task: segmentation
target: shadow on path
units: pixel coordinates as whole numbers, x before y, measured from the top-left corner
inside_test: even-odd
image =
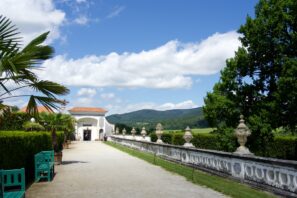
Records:
[[[62,165],[66,165],[78,163],[89,163],[85,161],[79,161],[73,160],[75,161],[64,161],[63,160]]]

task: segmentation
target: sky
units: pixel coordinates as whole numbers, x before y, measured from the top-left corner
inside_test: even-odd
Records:
[[[226,59],[233,57],[240,44],[238,30],[240,25],[244,25],[247,15],[254,17],[254,10],[257,0],[158,0],[41,0],[0,0],[0,13],[11,19],[21,33],[24,45],[37,36],[45,32],[50,31],[49,37],[45,43],[54,47],[55,51],[54,57],[40,64],[41,70],[35,71],[41,79],[51,80],[67,86],[71,93],[60,98],[68,100],[67,109],[75,106],[92,107],[102,107],[108,110],[108,114],[124,113],[142,109],[152,109],[161,110],[194,108],[203,106],[206,94],[211,91],[215,83],[219,80],[220,72],[225,66]],[[5,102],[22,107],[26,105],[28,98],[16,98]]]

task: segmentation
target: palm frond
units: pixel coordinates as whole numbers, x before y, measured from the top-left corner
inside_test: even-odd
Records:
[[[42,92],[44,94],[49,97],[56,97],[53,95],[64,95],[69,93],[69,89],[64,86],[61,85],[57,83],[51,81],[41,80],[42,81],[34,82],[30,85],[34,90]]]

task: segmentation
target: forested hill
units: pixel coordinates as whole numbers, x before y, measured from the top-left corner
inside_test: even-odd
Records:
[[[147,109],[123,114],[116,114],[107,116],[107,120],[111,123],[116,124],[124,124],[126,125],[140,128],[144,125],[147,129],[154,128],[158,122],[162,123],[165,129],[183,129],[187,126],[190,126],[192,128],[199,128],[208,127],[207,123],[204,119],[202,110],[202,106],[198,108],[190,109],[180,109],[163,111],[151,110]]]

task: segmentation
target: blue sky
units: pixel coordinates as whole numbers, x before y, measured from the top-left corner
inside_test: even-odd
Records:
[[[122,113],[145,108],[150,108],[162,110],[178,108],[191,108],[203,105],[203,99],[207,93],[219,79],[219,72],[225,65],[225,59],[233,56],[234,52],[239,46],[237,30],[245,21],[247,15],[253,16],[256,0],[199,0],[189,0],[185,1],[177,0],[138,0],[123,1],[107,0],[46,0],[42,1],[28,0],[3,0],[0,4],[0,13],[10,18],[20,29],[25,43],[39,34],[46,31],[51,31],[48,43],[54,47],[56,52],[54,58],[42,64],[43,71],[38,71],[40,78],[56,81],[70,87],[71,93],[64,98],[69,101],[68,107],[79,106],[97,106],[107,108],[111,113]],[[27,102],[25,98],[9,102],[22,106]]]

